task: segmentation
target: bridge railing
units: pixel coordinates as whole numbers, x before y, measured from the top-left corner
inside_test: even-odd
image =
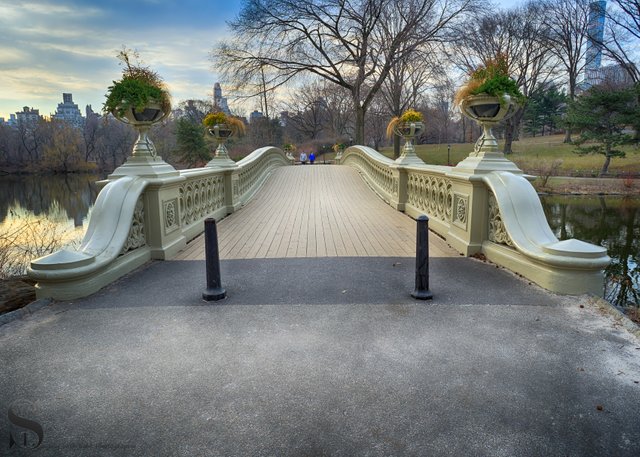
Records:
[[[347,164],[357,169],[363,176],[368,185],[386,202],[392,206],[399,200],[397,177],[392,168],[394,162],[371,148],[363,146],[355,146],[346,150],[341,159],[341,164]]]
[[[291,160],[279,148],[267,147],[255,151],[231,167],[207,167],[170,172],[159,176],[117,176],[107,180],[96,201],[85,237],[77,250],[65,249],[32,261],[27,274],[37,281],[36,290],[37,297],[50,297],[58,299],[72,299],[89,295],[151,259],[170,259],[186,246],[187,242],[204,231],[203,221],[209,217],[220,219],[242,207],[256,192],[274,168],[291,164]]]
[[[514,164],[503,159],[495,160],[496,170],[478,167],[470,170],[468,163],[477,159],[473,157],[455,167],[427,165],[401,165],[367,147],[355,146],[346,150],[340,163],[357,169],[366,182],[391,206],[414,217],[424,213],[430,217],[430,228],[441,236],[457,251],[466,256],[482,253],[491,261],[507,268],[552,291],[572,294],[591,293],[601,295],[604,284],[604,269],[610,261],[605,248],[576,240],[559,241],[549,227],[536,192],[528,180]]]

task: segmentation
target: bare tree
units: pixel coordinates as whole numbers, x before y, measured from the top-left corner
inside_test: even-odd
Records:
[[[606,13],[607,31],[604,42],[600,43],[606,55],[618,63],[628,74],[631,79],[634,83],[640,83],[640,69],[638,65],[640,42],[640,0],[611,0],[610,5]]]
[[[364,121],[367,110],[396,61],[402,60],[416,48],[430,42],[442,40],[445,30],[458,18],[471,8],[472,0],[364,0],[360,1],[338,0],[246,0],[238,17],[229,23],[235,38],[218,45],[213,54],[219,67],[226,70],[229,79],[246,79],[264,76],[264,90],[272,90],[301,74],[313,74],[350,91],[355,119],[355,138],[357,143],[364,143]],[[379,38],[385,34],[392,38],[383,44]]]
[[[558,64],[563,68],[567,78],[569,92],[568,94],[571,101],[575,99],[578,86],[578,79],[587,62],[585,57],[589,35],[589,14],[591,0],[552,0],[545,4],[545,20],[549,28],[549,39],[552,44],[551,50],[557,58]],[[564,143],[571,143],[571,129],[566,129]]]
[[[367,122],[366,129],[368,141],[367,145],[378,151],[384,144],[386,140],[386,126],[389,120],[388,107],[385,100],[379,94],[374,99],[371,105],[370,114]]]
[[[136,136],[135,130],[128,125],[116,120],[113,116],[109,115],[103,119],[104,124],[102,129],[109,134],[102,135],[100,139],[98,150],[98,159],[100,163],[100,168],[113,170],[122,163],[131,152]]]
[[[452,130],[453,124],[453,106],[452,101],[454,97],[455,90],[453,80],[447,75],[441,75],[440,79],[435,83],[432,91],[429,97],[433,111],[432,122],[436,128],[436,136],[435,140],[438,144],[451,142],[453,134]]]
[[[95,158],[95,152],[100,131],[100,122],[98,116],[89,114],[84,123],[82,131],[83,146],[84,152],[84,161],[87,162]]]
[[[327,103],[324,98],[325,94],[325,88],[321,81],[314,81],[300,86],[284,104],[285,109],[289,112],[288,121],[292,130],[297,133],[298,139],[317,139],[323,131],[327,130],[329,120]]]
[[[193,99],[189,99],[179,103],[178,108],[182,111],[183,115],[189,118],[193,122],[197,124],[201,124],[207,114],[213,111],[213,104],[212,100]]]
[[[328,123],[327,128],[329,131],[329,135],[333,137],[337,140],[343,138],[353,138],[354,132],[353,120],[351,114],[351,104],[349,98],[349,94],[344,88],[332,84],[323,80],[323,96],[327,110]]]
[[[435,52],[428,48],[418,48],[411,54],[407,54],[406,59],[395,63],[392,67],[387,78],[383,84],[381,92],[390,116],[400,116],[407,108],[416,108],[420,103],[426,89],[428,81],[437,73],[439,74],[441,69]],[[394,159],[400,156],[400,138],[396,134],[393,139]]]
[[[82,134],[79,130],[63,121],[53,119],[47,123],[50,131],[48,137],[47,145],[43,148],[43,155],[41,165],[43,169],[61,172],[65,173],[76,170],[83,157],[82,152]]]

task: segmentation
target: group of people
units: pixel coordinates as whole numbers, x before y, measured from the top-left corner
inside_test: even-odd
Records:
[[[308,158],[307,155],[305,152],[301,152],[299,158],[300,161],[303,165],[307,163],[307,159],[310,163],[311,164],[313,164],[315,160],[315,155],[313,152],[309,154]]]

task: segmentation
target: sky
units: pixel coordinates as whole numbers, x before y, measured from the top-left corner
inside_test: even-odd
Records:
[[[0,0],[0,116],[5,118],[26,106],[41,110],[40,114],[47,116],[54,113],[58,103],[62,103],[62,92],[70,93],[84,115],[85,106],[90,104],[96,112],[101,110],[106,90],[113,80],[119,79],[121,72],[116,55],[121,46],[138,50],[143,61],[164,78],[176,103],[189,98],[202,99],[211,95],[213,84],[218,80],[209,55],[215,43],[229,33],[226,22],[236,16],[243,0]],[[508,6],[521,3],[521,0],[498,0],[499,4]]]

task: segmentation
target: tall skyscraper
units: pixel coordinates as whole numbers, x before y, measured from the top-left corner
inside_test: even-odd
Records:
[[[601,72],[602,48],[601,44],[604,38],[604,32],[606,5],[606,0],[601,0],[590,3],[589,20],[587,47],[585,55],[585,71],[584,86],[587,88],[602,82]]]
[[[218,108],[218,110],[223,112],[228,115],[231,115],[231,113],[227,103],[227,98],[222,96],[222,90],[220,85],[217,81],[214,85],[213,96],[213,101],[214,109]]]

